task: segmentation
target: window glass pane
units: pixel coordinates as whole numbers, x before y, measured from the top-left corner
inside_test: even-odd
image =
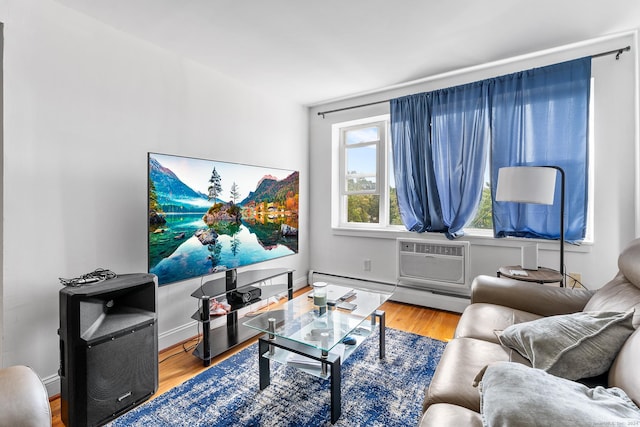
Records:
[[[347,179],[347,192],[368,191],[376,191],[376,181],[375,177],[363,176],[348,176]]]
[[[396,191],[395,187],[390,187],[389,190],[389,225],[403,225],[400,215],[399,210],[397,199]]]
[[[380,199],[378,195],[351,195],[347,197],[347,221],[355,223],[379,223],[379,209]]]
[[[492,212],[491,187],[491,170],[490,166],[491,156],[487,154],[484,173],[484,184],[481,197],[476,215],[472,221],[468,224],[466,228],[493,230]]]
[[[394,169],[391,145],[388,152],[388,179],[389,215],[389,225],[403,225],[400,215],[398,206],[396,189],[395,184]]]
[[[377,152],[376,145],[366,145],[368,146],[350,148],[346,150],[346,154],[347,158],[346,163],[348,175],[360,174],[375,175],[377,167]]]
[[[379,128],[377,127],[369,127],[351,130],[347,131],[345,134],[345,144],[350,145],[365,142],[371,142],[380,140],[379,132]]]
[[[468,226],[469,228],[484,229],[493,229],[492,214],[492,210],[491,191],[489,182],[485,180],[485,183],[482,194],[479,206],[475,217],[472,222]]]

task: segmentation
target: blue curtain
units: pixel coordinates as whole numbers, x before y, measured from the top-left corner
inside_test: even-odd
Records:
[[[463,236],[463,228],[474,218],[482,193],[487,150],[490,142],[489,125],[490,112],[487,93],[488,87],[484,82],[467,85],[432,92],[432,121],[433,149],[435,162],[434,167],[436,182],[441,203],[442,220],[446,228],[445,233],[449,239]]]
[[[409,231],[443,232],[450,238],[461,237],[463,228],[475,215],[482,192],[487,151],[491,148],[491,170],[492,192],[495,196],[498,169],[503,166],[526,165],[551,165],[563,167],[567,177],[565,235],[568,242],[583,239],[586,231],[588,145],[587,140],[590,79],[590,57],[530,70],[461,86],[398,98],[390,101],[392,147],[398,203],[402,220]],[[559,238],[559,196],[555,205],[551,206],[493,202],[494,233],[496,237],[514,236],[552,239]]]
[[[444,231],[439,198],[435,178],[430,127],[430,120],[431,112],[428,94],[423,93],[392,100],[390,105],[391,117],[392,148],[397,196],[401,218],[403,223],[408,230],[417,232],[434,231]]]
[[[391,126],[396,184],[400,214],[408,230],[421,232],[425,231],[444,232],[448,238],[455,238],[463,235],[463,228],[474,216],[482,193],[484,169],[489,138],[489,120],[490,114],[486,83],[480,82],[391,100]]]
[[[586,232],[588,177],[588,126],[591,68],[591,57],[525,71],[493,79],[490,95],[492,104],[491,125],[492,142],[491,153],[492,194],[495,194],[498,170],[502,167],[530,165],[534,166],[552,165],[562,167],[566,175],[565,208],[565,238],[569,243],[584,239]],[[551,239],[560,239],[560,182],[558,178],[554,205],[543,205],[494,202],[493,207],[494,233],[496,237],[512,236]]]

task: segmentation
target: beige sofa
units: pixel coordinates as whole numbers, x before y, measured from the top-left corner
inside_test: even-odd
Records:
[[[488,276],[478,276],[472,285],[471,303],[463,313],[456,330],[454,338],[446,347],[425,397],[421,426],[482,426],[481,405],[481,388],[477,387],[480,371],[488,365],[503,365],[495,362],[511,362],[508,366],[514,367],[513,362],[524,365],[531,367],[531,363],[518,352],[501,344],[495,331],[503,331],[511,325],[532,321],[550,316],[582,312],[628,312],[636,308],[634,314],[627,314],[631,336],[623,338],[622,345],[608,371],[598,377],[579,381],[592,389],[599,384],[607,388],[617,387],[623,390],[636,405],[640,404],[640,375],[638,369],[640,358],[640,331],[631,332],[640,324],[640,239],[636,239],[623,251],[618,260],[619,272],[609,283],[594,292],[585,290],[553,287]],[[544,407],[546,390],[542,390],[541,394],[531,398]],[[541,371],[527,367],[534,374]]]
[[[49,401],[45,386],[37,375],[31,368],[24,366],[11,366],[0,370],[0,427],[42,427],[51,426],[52,420]]]

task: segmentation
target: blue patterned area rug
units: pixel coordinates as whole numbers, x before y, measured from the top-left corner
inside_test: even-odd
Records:
[[[329,380],[315,377],[301,372],[292,367],[271,362],[271,384],[263,391],[259,390],[257,344],[253,344],[235,355],[113,421],[109,426],[189,426],[330,426],[330,403]],[[377,332],[368,338],[342,365],[342,414],[335,426],[414,426],[419,422],[425,389],[429,384],[446,343],[426,337],[386,328],[386,359],[379,360]]]

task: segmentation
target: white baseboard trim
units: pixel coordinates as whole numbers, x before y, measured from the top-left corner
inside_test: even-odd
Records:
[[[47,391],[49,397],[55,396],[60,394],[60,379],[59,375],[55,374],[56,375],[51,375],[47,377],[41,378],[42,381]]]
[[[199,326],[197,321],[194,320],[177,327],[158,334],[158,349],[161,351],[182,342],[192,338],[202,332],[198,327]]]
[[[458,296],[450,295],[431,290],[400,286],[390,283],[342,276],[311,271],[309,273],[309,280],[311,283],[315,280],[324,281],[339,285],[357,287],[365,287],[369,289],[390,292],[394,292],[389,300],[400,302],[449,311],[461,313],[469,305],[470,301],[469,297],[465,296]]]
[[[453,312],[462,313],[466,307],[470,304],[470,297],[458,296],[442,294],[427,290],[421,290],[412,288],[408,288],[399,286],[391,299],[395,301],[438,309]]]

